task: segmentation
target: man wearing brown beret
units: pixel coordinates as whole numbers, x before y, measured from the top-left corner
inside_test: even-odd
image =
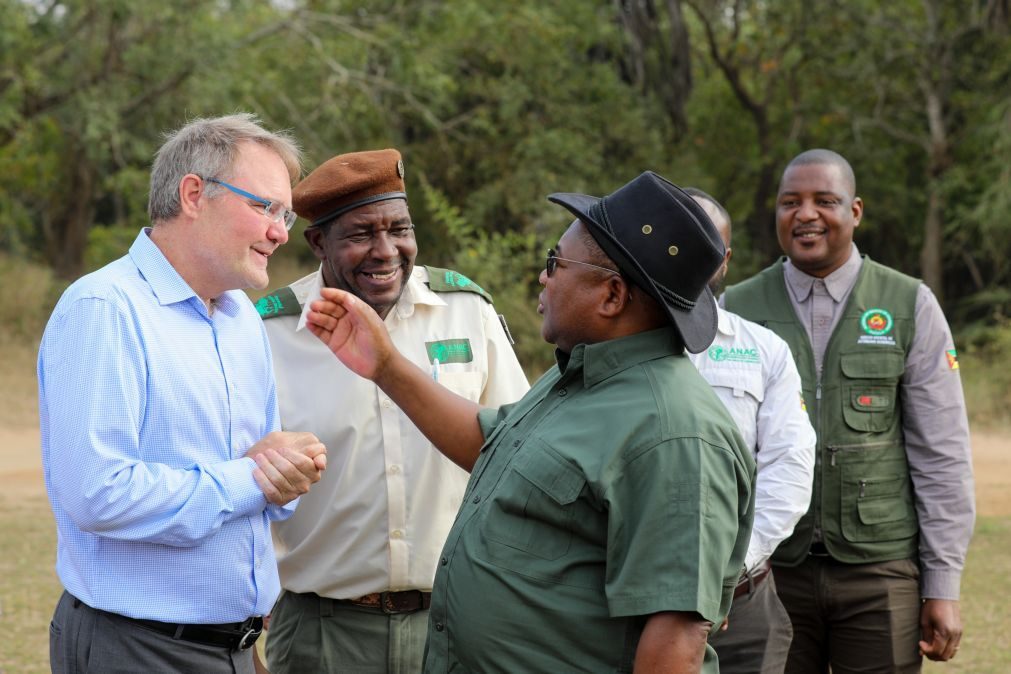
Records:
[[[304,236],[321,264],[319,270],[258,301],[273,352],[282,426],[315,432],[330,450],[330,470],[284,526],[275,528],[283,593],[273,612],[266,650],[271,672],[420,672],[431,590],[440,551],[462,499],[468,474],[441,455],[377,385],[350,372],[305,326],[309,303],[320,298],[323,286],[348,291],[372,307],[383,320],[398,349],[443,386],[478,404],[497,406],[520,399],[529,386],[487,294],[467,278],[448,270],[416,266],[417,244],[405,192],[403,160],[395,149],[342,154],[325,162],[293,189],[293,209],[310,223]]]

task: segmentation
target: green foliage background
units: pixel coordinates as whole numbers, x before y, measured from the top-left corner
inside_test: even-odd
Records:
[[[1008,0],[851,2],[688,0],[514,0],[508,3],[420,0],[176,0],[0,0],[0,243],[6,264],[30,263],[51,269],[54,278],[67,282],[121,254],[146,219],[148,169],[164,133],[194,117],[252,110],[271,128],[290,128],[305,146],[308,170],[338,152],[393,146],[402,150],[423,263],[456,267],[492,292],[513,329],[524,364],[535,373],[551,360],[539,337],[536,276],[544,253],[568,223],[566,213],[544,199],[553,190],[606,194],[646,168],[706,190],[725,202],[736,223],[731,282],[749,275],[778,255],[771,222],[776,182],[786,160],[807,147],[828,146],[851,159],[867,209],[856,241],[872,257],[927,280],[944,305],[964,348],[988,348],[1011,309],[1011,22]],[[297,234],[284,255],[308,270],[314,260]],[[5,294],[23,286],[14,272],[3,274]]]

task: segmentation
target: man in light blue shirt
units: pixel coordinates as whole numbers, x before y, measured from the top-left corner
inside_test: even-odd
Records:
[[[290,516],[298,494],[306,493],[325,467],[325,449],[311,433],[280,432],[270,350],[259,316],[241,289],[267,287],[267,258],[285,241],[292,222],[291,185],[300,173],[299,149],[287,135],[267,132],[248,114],[196,120],[171,135],[158,152],[152,171],[149,211],[153,227],[142,229],[127,255],[72,284],[55,307],[40,345],[38,372],[42,454],[45,482],[58,529],[57,573],[65,589],[52,620],[50,647],[52,671],[160,671],[253,672],[252,645],[279,591],[269,523]]]

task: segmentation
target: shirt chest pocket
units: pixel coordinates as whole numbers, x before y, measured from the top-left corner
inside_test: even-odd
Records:
[[[448,368],[443,367],[438,376],[438,382],[458,395],[474,402],[479,402],[483,386],[484,378],[482,372],[472,371],[456,372],[446,371]]]
[[[708,369],[703,373],[704,377],[720,394],[744,404],[752,403],[757,405],[764,401],[764,390],[762,374],[759,368],[725,369]]]
[[[514,566],[510,561],[523,564],[522,560],[532,557],[547,560],[557,560],[569,552],[572,542],[577,501],[586,484],[584,475],[538,440],[533,440],[534,445],[516,457],[493,494],[493,501],[488,507],[483,532],[489,543],[488,549],[498,562],[506,562],[506,566]]]
[[[898,386],[905,367],[904,354],[900,351],[841,354],[840,363],[842,372],[841,395],[843,418],[851,429],[863,432],[881,432],[889,430],[895,421],[898,404]]]

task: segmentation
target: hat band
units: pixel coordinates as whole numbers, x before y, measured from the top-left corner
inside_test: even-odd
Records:
[[[347,212],[365,205],[382,201],[396,199],[402,199],[406,200],[407,196],[405,192],[389,192],[380,194],[373,195],[343,206],[313,221],[310,226],[316,226],[321,225],[333,220]]]
[[[695,301],[688,300],[676,293],[654,281],[654,284],[659,292],[664,296],[664,298],[682,310],[688,312],[692,311],[696,305]]]

